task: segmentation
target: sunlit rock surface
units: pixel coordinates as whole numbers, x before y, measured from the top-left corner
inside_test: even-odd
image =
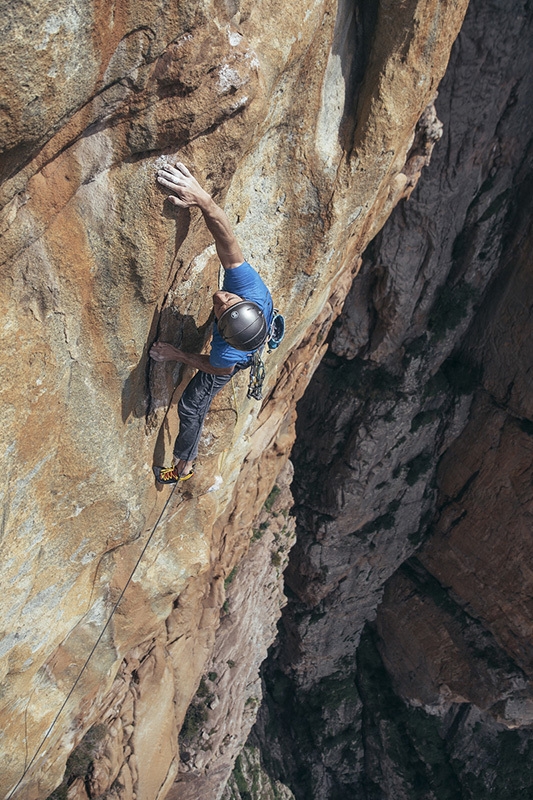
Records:
[[[257,556],[252,541],[262,508],[286,464],[295,436],[295,409],[327,347],[326,339],[360,264],[360,256],[401,198],[410,195],[441,131],[432,106],[467,5],[466,0],[357,3],[198,2],[89,4],[33,2],[4,4],[0,115],[2,166],[0,241],[3,328],[2,431],[4,453],[0,667],[3,683],[0,715],[1,795],[36,800],[59,788],[57,797],[161,798],[190,791],[218,769],[217,760],[193,754],[180,766],[177,734],[211,664],[224,651],[226,582],[240,563],[245,576]],[[147,349],[156,337],[199,351],[209,337],[210,298],[220,277],[212,243],[198,212],[172,212],[155,181],[156,167],[179,156],[227,210],[248,259],[259,268],[289,322],[283,347],[268,358],[265,402],[246,401],[244,375],[216,399],[207,427],[195,482],[173,493],[156,490],[150,467],[168,461],[176,428],[176,404],[188,371],[147,363]],[[236,617],[231,622],[251,646],[242,672],[253,689],[280,604],[280,546],[273,534],[261,544],[273,577],[262,574],[263,597],[250,629]],[[238,699],[239,715],[218,720],[236,740],[220,762],[219,780],[208,785],[217,797],[255,713],[246,703],[249,684]],[[322,640],[309,682],[331,670]],[[402,337],[398,330],[374,343],[386,355]],[[390,544],[397,564],[411,552],[403,537]],[[318,599],[323,592],[312,573],[305,592]],[[380,591],[377,583],[367,604],[370,617]],[[340,556],[330,579],[338,583],[343,568]],[[416,445],[397,461],[417,458]],[[458,429],[467,408],[457,405]],[[409,283],[396,291],[405,298]]]

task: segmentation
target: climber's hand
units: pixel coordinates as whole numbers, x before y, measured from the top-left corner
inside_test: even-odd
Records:
[[[167,198],[172,204],[178,207],[185,208],[193,206],[200,206],[211,200],[210,195],[205,191],[183,163],[178,162],[175,166],[167,165],[163,168],[159,169],[157,179],[159,183],[176,193],[177,197],[171,195]]]
[[[157,362],[174,361],[180,361],[181,351],[171,345],[171,344],[163,342],[155,342],[152,346],[149,353],[150,357]]]

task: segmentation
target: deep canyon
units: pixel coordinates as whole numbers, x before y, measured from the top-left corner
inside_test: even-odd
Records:
[[[113,2],[3,2],[0,72],[2,379],[2,575],[0,659],[0,797],[18,800],[444,800],[533,797],[533,339],[533,73],[533,7],[529,0],[318,0],[290,5],[271,0],[117,0]],[[247,258],[262,273],[288,323],[281,347],[267,356],[263,402],[247,399],[243,372],[216,398],[206,424],[196,476],[175,491],[153,485],[152,464],[168,463],[177,429],[176,402],[193,372],[188,367],[151,363],[146,353],[157,338],[198,353],[208,348],[220,264],[198,210],[172,210],[154,179],[160,164],[183,160],[227,212]]]

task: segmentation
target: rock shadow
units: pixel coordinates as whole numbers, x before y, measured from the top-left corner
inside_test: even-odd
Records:
[[[183,365],[176,362],[156,362],[149,358],[149,349],[155,341],[163,341],[190,352],[201,352],[212,318],[211,314],[200,327],[191,315],[181,313],[173,307],[165,307],[160,312],[156,311],[153,316],[147,341],[143,349],[143,353],[137,365],[125,380],[122,392],[122,419],[125,424],[130,416],[149,419],[160,407],[168,408],[179,380]]]
[[[187,317],[177,314],[175,309],[163,305],[163,309],[154,311],[146,343],[139,362],[125,381],[122,392],[122,420],[124,424],[131,415],[137,418],[147,417],[153,408],[151,382],[154,362],[148,356],[151,345],[158,340],[167,341],[177,347],[181,346],[185,324],[179,319]],[[163,216],[176,222],[174,256],[169,274],[164,279],[167,286],[175,269],[177,256],[182,245],[188,235],[191,219],[189,210],[179,211],[164,200],[169,194],[169,190],[158,184],[164,202],[161,211]],[[131,279],[141,299],[146,302],[146,284],[150,283],[150,276],[144,275],[142,264],[130,264]],[[169,365],[162,365],[167,371]]]
[[[353,140],[357,119],[357,107],[370,59],[378,17],[378,4],[370,0],[339,0],[332,46],[332,56],[339,58],[344,87],[343,111],[339,126],[339,145],[348,152],[353,148]]]
[[[164,417],[159,431],[154,449],[154,463],[162,465],[165,455],[165,441],[172,437],[172,428],[177,425],[177,421],[168,417],[168,412],[172,406],[176,406],[180,396],[192,376],[191,368],[176,362],[159,363],[149,359],[148,370],[148,391],[147,426],[154,429],[159,423],[158,411],[164,409]],[[166,341],[187,352],[201,352],[207,338],[211,334],[212,312],[203,324],[198,325],[192,315],[185,315],[173,308],[167,308],[162,311],[157,340]]]

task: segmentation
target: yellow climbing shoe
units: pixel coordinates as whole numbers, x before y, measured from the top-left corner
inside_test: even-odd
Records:
[[[165,485],[170,485],[187,480],[194,475],[194,471],[192,468],[187,474],[183,475],[179,474],[176,466],[174,466],[167,468],[157,466],[153,467],[154,474],[158,482]]]

